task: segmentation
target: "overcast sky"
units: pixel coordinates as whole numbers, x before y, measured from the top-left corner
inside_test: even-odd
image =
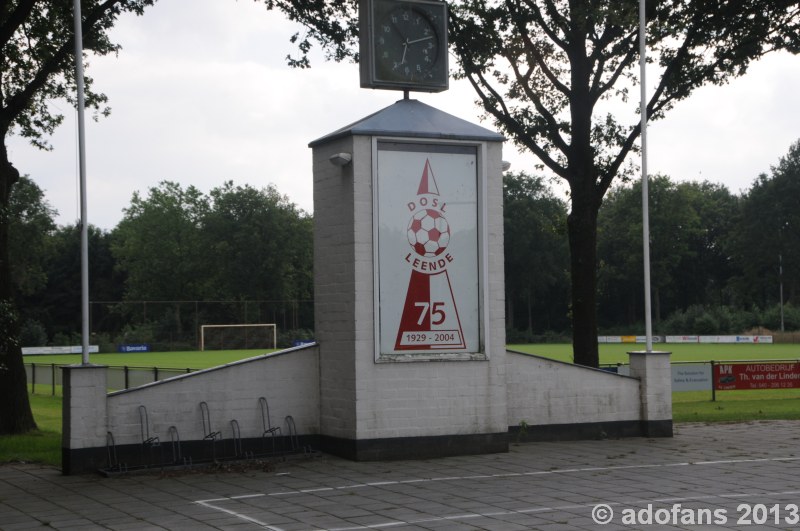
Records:
[[[381,109],[403,97],[401,92],[360,89],[357,65],[312,60],[312,69],[300,70],[286,67],[285,56],[295,50],[288,39],[297,29],[278,14],[267,12],[262,3],[245,0],[161,0],[142,17],[123,16],[113,31],[113,39],[124,47],[118,57],[92,58],[87,72],[95,81],[95,87],[109,96],[113,114],[97,122],[87,121],[87,170],[89,222],[107,230],[119,223],[134,191],[145,193],[164,179],[195,186],[205,193],[227,180],[260,188],[272,184],[300,208],[313,213],[310,141]],[[721,87],[704,87],[649,127],[649,174],[663,173],[677,180],[705,180],[724,184],[734,193],[746,190],[760,173],[768,173],[800,135],[800,57],[777,53],[753,65],[747,75]],[[29,174],[45,192],[47,200],[58,212],[57,223],[68,224],[79,218],[76,113],[64,102],[52,102],[68,116],[51,141],[55,150],[45,153],[27,145],[22,138],[12,137],[8,144],[11,160],[22,174]],[[451,90],[438,94],[416,94],[412,97],[473,123],[481,123],[471,87],[451,81]],[[510,142],[506,145],[503,158],[511,162],[513,170],[535,173],[533,156],[518,153]]]

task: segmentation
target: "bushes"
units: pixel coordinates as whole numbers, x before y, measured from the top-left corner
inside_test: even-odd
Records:
[[[674,312],[662,321],[654,324],[654,334],[659,335],[721,335],[768,334],[772,331],[780,331],[780,305],[776,305],[763,310],[756,308],[749,310],[737,309],[726,306],[710,306],[696,305]],[[507,344],[535,343],[572,342],[569,331],[559,333],[550,331],[540,334],[508,328],[506,332]],[[644,322],[638,322],[630,325],[606,327],[600,331],[600,335],[644,335]],[[783,309],[785,331],[800,330],[800,308],[787,303]],[[762,332],[751,332],[759,329]]]
[[[733,309],[727,306],[708,306],[694,305],[682,311],[677,311],[655,326],[657,333],[662,335],[679,334],[713,335],[732,334],[742,334],[749,330],[757,329],[780,330],[780,306],[776,305],[763,311],[757,308],[750,310]],[[787,303],[784,307],[784,321],[786,330],[796,330],[800,328],[800,309],[791,306]]]
[[[46,330],[43,324],[39,321],[30,319],[25,321],[22,326],[20,332],[20,345],[23,347],[35,347],[47,345],[48,339]]]

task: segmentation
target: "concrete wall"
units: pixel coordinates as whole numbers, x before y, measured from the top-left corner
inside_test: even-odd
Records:
[[[531,355],[509,351],[507,357],[508,418],[511,426],[526,425],[532,427],[528,435],[537,438],[577,438],[617,434],[616,431],[638,435],[641,428],[641,391],[639,379],[588,368]],[[536,435],[536,428],[547,427],[548,434]]]
[[[300,347],[236,362],[223,366],[176,377],[124,391],[112,393],[107,398],[108,428],[113,434],[117,445],[141,443],[139,406],[144,405],[148,411],[151,435],[158,435],[162,441],[169,439],[167,431],[170,426],[176,426],[182,441],[202,440],[204,435],[199,402],[206,401],[209,407],[213,431],[221,431],[225,438],[231,438],[230,419],[236,419],[239,424],[242,438],[260,437],[263,430],[258,398],[262,396],[268,400],[272,423],[281,426],[286,415],[293,415],[298,433],[313,434],[318,432],[319,420],[318,350],[316,346]]]

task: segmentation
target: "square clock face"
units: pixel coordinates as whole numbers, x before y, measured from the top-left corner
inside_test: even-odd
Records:
[[[449,74],[448,68],[447,5],[444,1],[426,0],[360,0],[360,58],[361,87],[430,92],[444,91],[448,88]]]

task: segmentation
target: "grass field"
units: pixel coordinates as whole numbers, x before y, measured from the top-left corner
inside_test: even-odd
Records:
[[[655,344],[653,349],[671,352],[671,361],[712,361],[780,359],[793,359],[800,360],[800,344]],[[508,345],[508,349],[542,356],[567,362],[572,362],[572,346],[568,344],[529,344],[525,345]],[[600,344],[600,364],[607,364],[628,363],[628,351],[645,350],[645,345],[633,344]]]
[[[62,402],[60,396],[29,395],[36,422],[39,429],[29,434],[12,436],[0,436],[0,463],[7,462],[36,462],[57,466],[61,465]]]
[[[717,392],[717,401],[711,401],[711,391],[673,393],[673,413],[675,422],[707,422],[785,419],[800,419],[800,389],[733,391]],[[34,461],[60,466],[61,416],[61,396],[31,395],[31,401],[39,431],[28,435],[8,437],[0,436],[0,463],[11,461]],[[94,354],[89,357],[92,363],[116,366],[202,369],[262,354],[269,351],[252,350],[248,351],[226,351],[108,354]],[[722,345],[700,344],[655,345],[655,348],[672,352],[672,361],[706,361],[782,359],[800,359],[800,345],[790,344],[728,344]],[[509,345],[509,349],[543,356],[568,362],[572,361],[571,344],[530,344],[526,345]],[[600,349],[600,364],[627,363],[629,350],[643,350],[643,345],[621,344],[601,344]],[[80,363],[81,355],[56,355],[52,356],[25,356],[25,363],[49,364],[54,363],[58,365]]]
[[[120,353],[110,353],[90,354],[90,363],[97,364],[115,366],[201,369],[215,366],[267,353],[273,350],[258,350],[202,351],[170,352]],[[25,363],[68,365],[81,363],[81,354],[71,355],[31,355],[23,357]]]
[[[90,363],[116,366],[202,369],[270,352],[263,350],[255,350],[167,352],[90,354]],[[656,344],[653,349],[671,351],[671,361],[709,361],[781,359],[800,359],[800,344],[676,344],[660,345]],[[509,349],[542,356],[567,362],[572,362],[572,346],[568,344],[526,344],[522,345],[508,345]],[[600,364],[628,363],[627,351],[644,350],[644,345],[630,344],[600,344]],[[68,365],[81,362],[81,355],[38,355],[25,357],[25,363]]]

